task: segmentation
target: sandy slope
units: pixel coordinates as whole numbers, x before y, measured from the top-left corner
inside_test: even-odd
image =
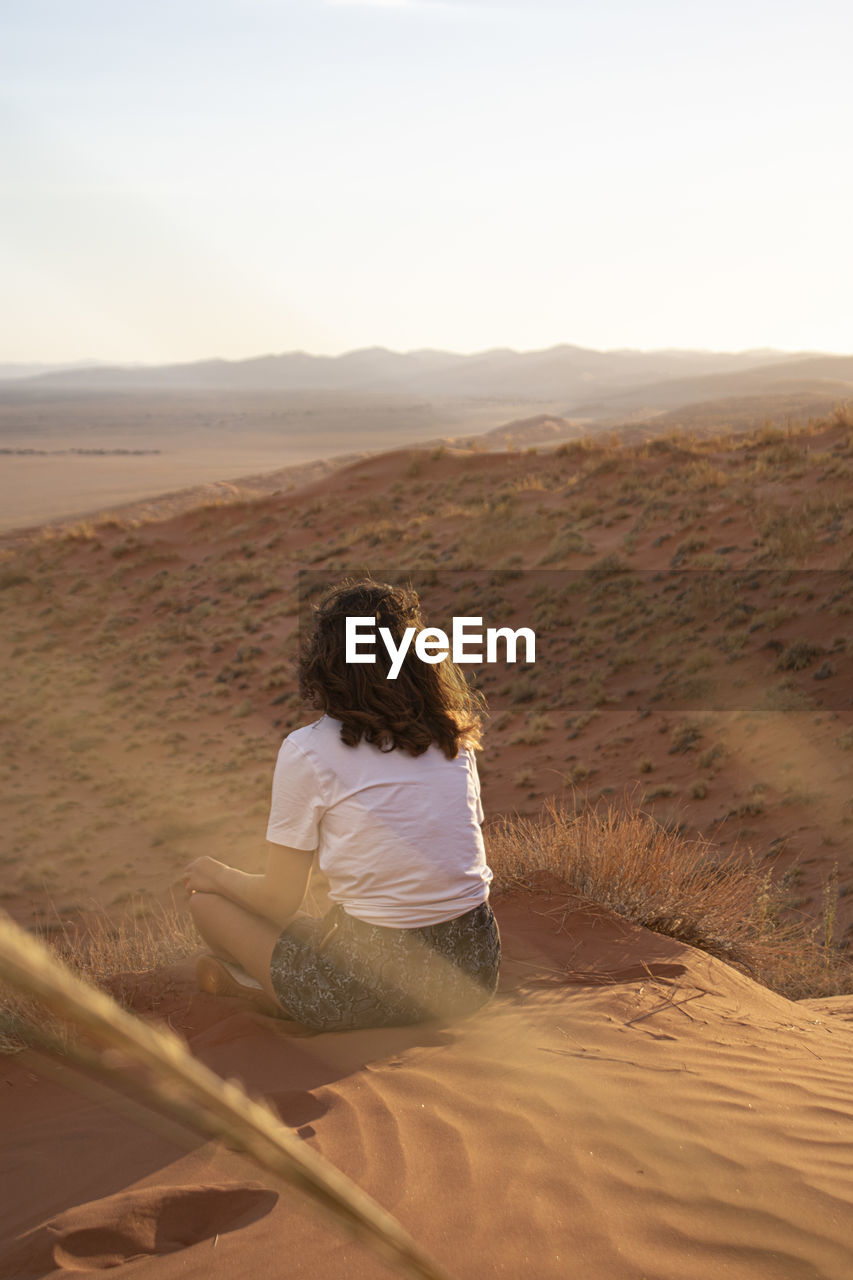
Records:
[[[75,917],[93,901],[126,911],[133,895],[166,896],[188,858],[207,851],[257,870],[274,755],[282,735],[304,719],[288,665],[296,625],[295,574],[307,564],[332,578],[348,567],[420,566],[435,579],[437,612],[454,612],[456,581],[484,594],[482,608],[518,625],[534,614],[543,645],[534,686],[523,671],[483,673],[492,711],[482,771],[488,813],[536,811],[547,796],[580,788],[617,799],[626,789],[660,819],[748,849],[799,887],[799,908],[818,918],[824,877],[837,862],[841,889],[835,939],[853,934],[851,828],[851,508],[849,427],[839,422],[798,438],[623,452],[607,445],[547,455],[401,451],[370,458],[259,502],[188,512],[136,527],[115,522],[65,537],[9,540],[2,552],[4,708],[2,899],[21,921]],[[188,970],[163,971],[138,983],[139,1011],[157,1005],[203,1060],[273,1099],[285,1120],[393,1211],[456,1276],[588,1276],[596,1280],[846,1280],[853,1271],[853,1170],[850,1163],[852,997],[791,1004],[709,957],[551,893],[497,900],[507,954],[501,996],[488,1011],[459,1026],[308,1036],[195,991]],[[185,1149],[132,1117],[6,1059],[0,1066],[4,1196],[0,1202],[0,1277],[17,1280],[110,1268],[149,1280],[242,1276],[371,1277],[388,1273],[359,1248],[341,1242],[284,1192],[274,1202],[254,1169],[212,1144]],[[652,633],[620,633],[621,620],[567,603],[566,584],[612,555],[652,574],[724,566],[723,584],[770,565],[767,587],[751,588],[749,618],[723,604],[684,618],[660,595]],[[715,680],[717,691],[744,690],[741,707],[716,713],[651,696],[670,681]],[[779,655],[806,641],[815,651],[803,669],[779,669]],[[794,567],[784,594],[772,573]],[[493,584],[487,565],[510,570]]]
[[[395,1214],[457,1277],[588,1277],[599,1280],[847,1280],[853,1268],[849,1142],[853,1105],[853,997],[791,1004],[702,953],[629,925],[598,908],[571,903],[557,889],[497,899],[506,955],[501,993],[489,1010],[454,1026],[301,1036],[232,1002],[196,994],[174,974],[162,1008],[204,1061],[273,1099],[284,1119]],[[14,1176],[2,1205],[0,1274],[15,1280],[101,1270],[151,1280],[230,1277],[365,1278],[389,1274],[362,1249],[340,1239],[285,1190],[275,1199],[247,1163],[210,1143],[187,1152],[123,1114],[29,1075],[23,1062],[3,1065],[2,1128],[14,1156]]]
[[[297,701],[291,664],[296,623],[296,581],[305,566],[328,582],[347,571],[411,569],[432,618],[482,612],[488,624],[535,625],[538,638],[536,671],[486,666],[479,674],[492,711],[480,768],[488,813],[536,813],[549,795],[631,796],[662,822],[700,831],[728,850],[736,841],[795,887],[797,908],[819,917],[826,878],[839,867],[836,939],[853,939],[852,766],[853,737],[853,577],[853,451],[849,428],[839,423],[799,435],[722,440],[694,451],[682,440],[634,450],[606,443],[554,452],[485,453],[401,450],[307,476],[293,493],[273,474],[260,501],[176,513],[168,500],[137,513],[151,523],[85,525],[73,534],[0,541],[0,663],[6,672],[4,754],[0,759],[5,905],[22,922],[74,916],[94,902],[122,909],[133,894],[167,895],[189,858],[208,851],[253,870],[261,857],[272,767],[281,737],[313,714]],[[652,585],[651,622],[613,596],[583,604],[573,588],[609,557]],[[723,594],[694,609],[677,604],[685,586],[709,576],[709,565]],[[779,669],[786,648],[805,643],[812,651],[801,670]]]

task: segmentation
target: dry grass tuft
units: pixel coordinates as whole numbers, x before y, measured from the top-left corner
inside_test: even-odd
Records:
[[[788,894],[748,858],[734,852],[722,856],[713,844],[701,837],[690,839],[660,825],[651,815],[631,808],[599,805],[572,810],[551,799],[537,819],[513,818],[494,823],[488,834],[489,859],[498,884],[529,886],[532,873],[545,871],[559,877],[569,891],[607,907],[628,920],[698,948],[740,968],[768,988],[794,999],[853,992],[853,965],[832,945],[831,930],[790,921]]]
[[[51,951],[73,973],[100,988],[107,989],[121,1003],[125,1003],[134,985],[134,977],[177,962],[198,951],[199,941],[189,914],[173,905],[168,907],[138,905],[117,918],[102,909],[89,916],[83,926],[72,926],[58,921],[56,926],[42,930],[43,938]],[[63,1023],[48,1016],[34,1002],[10,989],[0,987],[0,1053],[18,1052],[32,1041],[32,1027],[38,1026],[61,1042],[68,1043]]]

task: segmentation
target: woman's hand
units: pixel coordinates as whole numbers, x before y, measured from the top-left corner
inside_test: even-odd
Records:
[[[188,895],[197,892],[206,892],[221,893],[221,874],[226,868],[224,864],[206,855],[196,859],[185,867],[183,874],[184,887]]]
[[[215,893],[255,914],[277,923],[283,928],[297,911],[304,897],[310,877],[313,861],[313,852],[273,845],[269,847],[267,871],[262,874],[244,872],[208,856],[197,858],[183,869],[183,882],[187,894],[191,896],[194,892]]]

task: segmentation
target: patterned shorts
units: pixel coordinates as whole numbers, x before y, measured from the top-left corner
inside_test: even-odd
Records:
[[[291,1018],[315,1030],[328,1031],[414,1023],[432,1019],[446,1019],[469,1013],[487,1002],[496,990],[500,960],[500,940],[497,923],[488,902],[463,915],[439,924],[411,929],[391,928],[368,924],[349,915],[338,904],[321,919],[298,917],[277,939],[271,959],[271,980],[280,1005]]]

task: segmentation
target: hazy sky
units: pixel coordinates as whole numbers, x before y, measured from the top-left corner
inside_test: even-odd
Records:
[[[78,359],[162,361],[304,349],[331,354],[362,346],[531,349],[555,345],[853,350],[853,170],[850,86],[853,10],[849,0],[508,0],[0,0],[0,282],[0,361]]]

